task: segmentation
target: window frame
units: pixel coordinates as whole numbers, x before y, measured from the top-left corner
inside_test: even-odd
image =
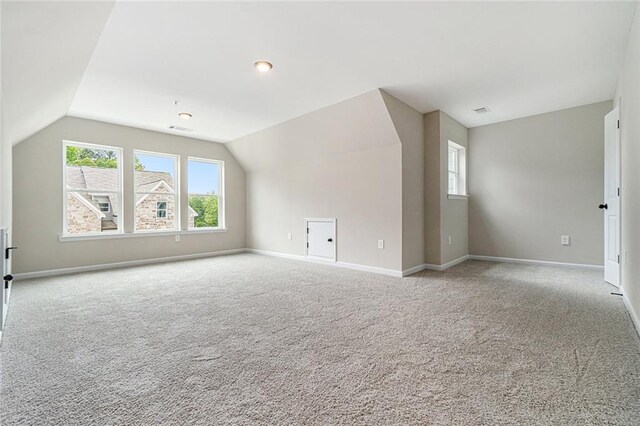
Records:
[[[449,140],[447,146],[447,194],[451,197],[467,197],[466,164],[466,147]],[[449,192],[449,182],[451,174],[453,174],[455,178],[455,187],[454,192]],[[456,157],[454,163],[454,170],[451,169],[451,153],[454,152]]]
[[[134,234],[162,234],[179,232],[181,229],[181,217],[180,213],[181,209],[180,198],[180,155],[176,154],[163,153],[139,149],[132,149],[132,180],[133,186],[132,190],[133,194],[133,218],[132,229]],[[174,184],[173,193],[144,192],[146,191],[138,192],[135,188],[136,184],[135,179],[135,165],[136,153],[147,155],[163,157],[170,157],[175,159],[174,174]],[[153,229],[146,229],[140,230],[136,229],[136,209],[138,205],[136,198],[137,194],[149,195],[164,194],[169,195],[174,197],[175,214],[174,219],[174,227],[171,229],[163,229],[159,230]],[[156,210],[156,219],[158,219]]]
[[[89,237],[98,238],[124,234],[124,228],[123,213],[124,209],[123,168],[123,148],[105,145],[74,141],[63,139],[62,148],[62,175],[63,215],[63,231],[62,236],[71,238],[78,237]],[[115,151],[117,154],[118,186],[117,184],[118,191],[111,191],[97,190],[90,188],[81,189],[67,188],[67,159],[66,154],[68,145],[83,148],[110,151]],[[83,233],[79,234],[72,234],[68,232],[68,194],[71,192],[90,192],[98,193],[111,194],[115,193],[118,200],[119,211],[117,215],[117,225],[118,229],[116,231]]]
[[[190,227],[187,223],[187,232],[194,232],[210,230],[219,230],[226,229],[226,219],[225,180],[225,160],[209,159],[200,157],[188,156],[187,158],[186,189],[187,205],[187,209],[189,209],[189,198],[191,195],[200,196],[211,196],[211,194],[189,193],[189,162],[192,161],[214,164],[218,164],[218,177],[220,194],[218,194],[218,227]]]

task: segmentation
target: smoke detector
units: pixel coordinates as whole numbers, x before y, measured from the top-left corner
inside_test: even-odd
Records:
[[[485,106],[486,107],[482,107],[474,109],[474,112],[481,114],[485,113],[490,112],[490,110],[489,108]]]
[[[174,125],[170,125],[172,126],[169,126],[169,129],[177,131],[186,132],[193,132],[193,129],[183,127]]]

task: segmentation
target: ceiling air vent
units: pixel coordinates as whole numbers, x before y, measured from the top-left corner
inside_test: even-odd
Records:
[[[193,129],[183,127],[174,125],[172,125],[168,127],[172,130],[184,132],[193,132]]]
[[[477,113],[480,114],[486,113],[490,111],[488,107],[480,107],[473,110]]]

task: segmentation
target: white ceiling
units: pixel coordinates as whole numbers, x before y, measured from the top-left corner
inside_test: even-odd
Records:
[[[169,132],[172,124],[193,128],[192,136],[224,142],[380,87],[424,113],[438,108],[470,127],[611,99],[623,59],[628,32],[636,2],[538,2],[360,3],[312,2],[290,3],[116,2],[68,112],[72,115]],[[252,68],[254,60],[268,59],[275,65],[272,72],[262,75]],[[186,122],[175,115],[180,111],[189,111],[195,116]],[[481,116],[472,109],[487,105],[492,111]],[[83,39],[87,32],[79,31],[76,38]]]
[[[12,143],[22,140],[67,114],[86,67],[113,6],[113,2],[86,2],[66,3],[24,1],[14,2],[2,1],[2,80],[3,136]]]

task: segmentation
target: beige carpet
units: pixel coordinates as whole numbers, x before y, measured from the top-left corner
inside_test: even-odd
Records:
[[[598,424],[640,425],[640,343],[620,297],[609,295],[612,289],[593,271],[470,261],[444,272],[426,272],[403,279],[255,255],[245,254],[223,257],[20,282],[14,286],[9,322],[0,349],[0,423],[5,426],[16,424],[450,424]]]

